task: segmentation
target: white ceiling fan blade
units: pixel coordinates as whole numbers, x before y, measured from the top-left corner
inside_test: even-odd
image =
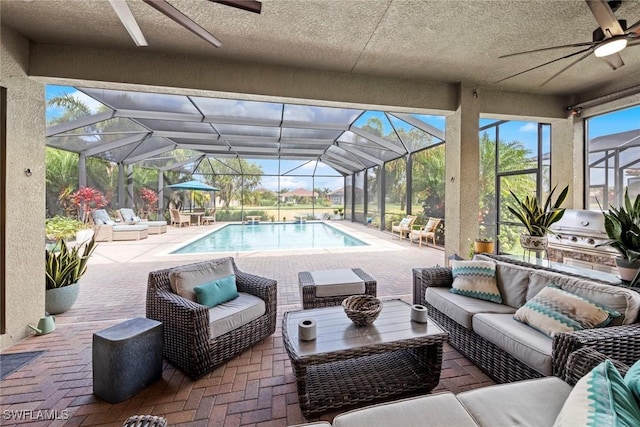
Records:
[[[596,20],[601,28],[606,38],[624,34],[624,32],[615,15],[608,4],[606,0],[586,0],[587,3]]]
[[[143,0],[143,1],[188,30],[209,43],[215,47],[222,47],[222,42],[206,30],[177,9],[164,0]]]
[[[125,0],[109,0],[110,3],[115,12],[137,46],[149,46],[129,7]]]

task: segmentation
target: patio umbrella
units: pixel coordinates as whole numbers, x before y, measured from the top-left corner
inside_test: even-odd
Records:
[[[217,188],[196,180],[185,182],[169,185],[168,187],[173,189],[182,190],[187,190],[191,191],[192,201],[191,206],[191,210],[193,210],[193,191],[219,191],[219,189]],[[214,198],[214,208],[215,206],[215,196]]]

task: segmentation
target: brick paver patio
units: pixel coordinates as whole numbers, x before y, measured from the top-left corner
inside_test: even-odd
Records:
[[[100,243],[81,282],[81,293],[73,309],[56,317],[56,332],[43,336],[32,336],[7,349],[3,353],[44,350],[42,355],[0,382],[0,425],[28,424],[58,426],[121,425],[127,417],[137,414],[152,414],[166,417],[170,425],[199,426],[284,426],[306,422],[299,408],[293,373],[283,346],[280,327],[283,312],[301,309],[297,286],[297,271],[360,267],[378,281],[378,297],[396,297],[411,302],[412,268],[445,264],[444,252],[393,238],[389,234],[339,220],[333,223],[371,245],[366,247],[327,250],[232,253],[208,255],[169,255],[172,248],[212,230],[222,224],[203,227],[170,228],[167,234],[150,236],[142,241]],[[278,279],[278,325],[275,334],[202,378],[193,381],[165,361],[162,379],[125,402],[109,404],[94,396],[92,390],[91,346],[93,333],[131,318],[145,316],[145,294],[148,271],[228,255],[234,256],[240,270]],[[433,392],[449,390],[455,393],[492,384],[491,380],[467,360],[447,345],[445,350],[441,382]],[[323,414],[319,419],[331,421],[338,412]]]

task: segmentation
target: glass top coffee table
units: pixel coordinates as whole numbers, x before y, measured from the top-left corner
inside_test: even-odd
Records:
[[[373,324],[365,327],[357,327],[346,315],[342,306],[289,312],[283,314],[283,341],[294,371],[301,409],[305,416],[335,408],[381,399],[412,391],[430,391],[439,383],[441,369],[443,344],[448,340],[448,333],[431,319],[426,324],[410,321],[411,306],[400,300],[383,300],[382,312]],[[303,341],[298,338],[298,326],[301,320],[313,319],[316,324],[316,339],[312,341]]]

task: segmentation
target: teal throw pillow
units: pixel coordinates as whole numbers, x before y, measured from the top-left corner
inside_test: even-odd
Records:
[[[194,291],[196,295],[196,301],[201,304],[211,308],[223,303],[233,300],[239,296],[237,289],[235,275],[231,275],[194,287]]]
[[[452,261],[452,270],[453,280],[452,287],[449,291],[453,293],[497,303],[502,303],[502,298],[496,283],[496,267],[494,262],[490,261]]]
[[[607,360],[597,366],[589,373],[580,379],[568,397],[555,422],[553,427],[631,427],[640,425],[640,408],[624,380],[611,361]]]
[[[613,318],[619,317],[620,313],[596,303],[588,299],[571,293],[560,288],[553,283],[544,288],[534,297],[517,310],[513,317],[517,320],[528,325],[550,337],[560,332],[569,332],[606,326],[610,323]]]
[[[640,405],[640,359],[630,367],[630,368],[624,378],[624,382],[629,388],[633,394],[638,404]]]

